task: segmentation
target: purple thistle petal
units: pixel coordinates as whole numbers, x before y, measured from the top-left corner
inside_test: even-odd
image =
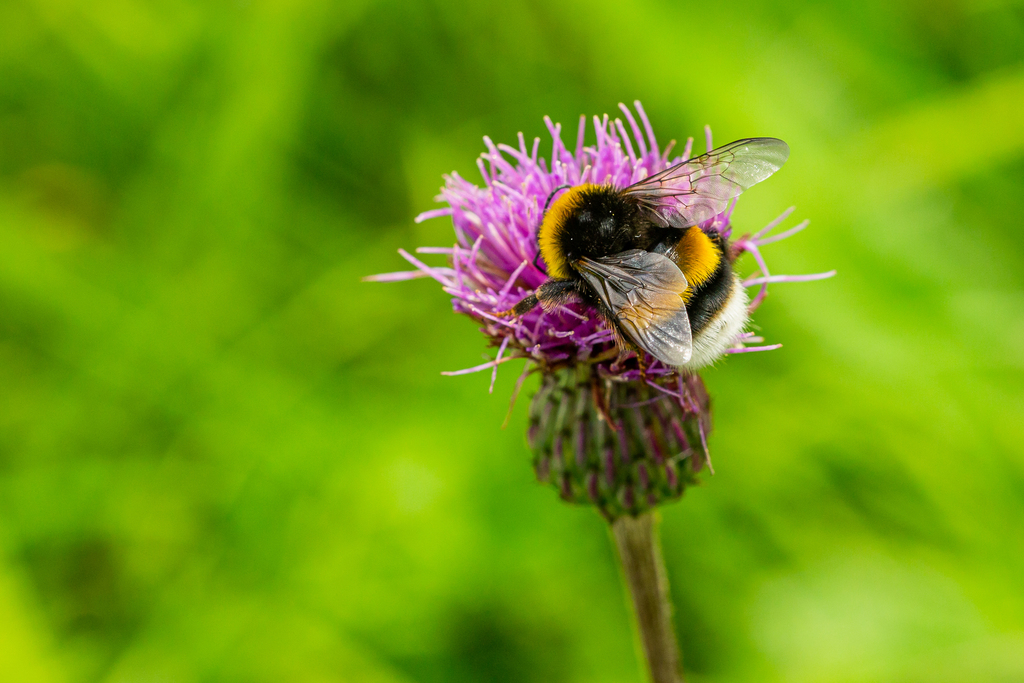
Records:
[[[643,161],[648,155],[648,150],[639,127],[629,108],[624,103],[619,103],[619,107],[628,121],[640,152],[640,157]]]
[[[560,158],[561,152],[565,149],[560,136],[561,130],[561,124],[554,124],[549,117],[545,115],[543,120],[552,138],[552,152],[551,157],[553,166]]]
[[[707,444],[706,431],[702,420],[698,420],[698,426],[704,458],[708,466],[710,472],[713,476],[715,473]]]
[[[447,207],[426,211],[419,214],[414,218],[414,222],[418,224],[427,220],[434,218],[446,216],[451,216],[455,210],[453,207]]]
[[[681,399],[680,394],[672,391],[652,381],[648,380],[647,382],[648,386],[650,386],[672,397]]]
[[[737,243],[737,246],[751,254],[754,258],[765,277],[770,276],[767,266],[756,244],[749,240],[745,240]],[[754,312],[767,295],[767,282],[761,283],[761,289],[748,306],[748,312]]]
[[[770,345],[751,347],[737,347],[728,349],[723,353],[732,354],[767,351],[775,350],[784,346],[780,343]]]
[[[635,100],[634,105],[641,119],[650,144],[651,153],[655,158],[659,158],[659,148],[651,125],[644,109],[639,100]]]
[[[448,273],[454,274],[453,270],[449,268],[432,268],[424,264],[403,249],[399,249],[398,253],[413,265],[430,277],[436,280],[443,285],[449,287],[453,284],[441,273],[447,274]]]
[[[581,115],[578,129],[576,150],[574,156],[577,165],[582,165],[583,161],[583,152],[586,128],[586,115]]]
[[[760,230],[755,233],[751,238],[754,241],[758,241],[761,237],[766,235],[776,227],[779,225],[795,211],[796,206],[790,206],[777,217]]]
[[[456,376],[475,373],[494,368],[498,365],[510,361],[515,360],[515,357],[507,357],[507,358],[495,360],[476,366],[456,371],[443,371],[439,374],[446,376]]]
[[[403,271],[365,276],[360,279],[364,282],[394,282],[429,277],[428,273],[419,271]]]
[[[763,238],[751,239],[759,246],[783,240],[800,232],[809,226],[809,220],[804,220],[796,226],[776,235]]]
[[[830,278],[836,275],[837,271],[833,270],[822,273],[798,275],[781,275],[758,277],[747,280],[743,282],[744,286],[750,286],[763,285],[768,283],[787,282],[801,282],[822,280]]]
[[[489,390],[489,393],[493,394],[494,387],[497,377],[498,365],[501,363],[502,357],[511,337],[505,337],[500,346],[495,358],[492,373]]]
[[[615,125],[620,135],[622,141],[625,145],[630,161],[631,165],[635,165],[637,162],[637,158],[629,136],[626,132],[621,119],[615,118]]]
[[[477,159],[477,166],[486,185],[491,186],[491,175],[485,167],[484,161],[483,157]]]
[[[689,137],[685,145],[683,153],[681,157],[681,161],[686,161],[691,158],[692,150],[694,139],[693,137]]]
[[[564,313],[573,317],[583,322],[587,322],[591,319],[588,317],[578,313],[563,305],[557,307],[558,312]]]
[[[509,277],[506,283],[499,292],[499,297],[505,297],[521,273],[529,264],[529,262],[524,260],[512,273]]]

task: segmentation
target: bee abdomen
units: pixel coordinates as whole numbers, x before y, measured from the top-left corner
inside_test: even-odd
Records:
[[[707,289],[699,293],[687,307],[693,336],[693,354],[686,368],[692,370],[711,364],[736,343],[749,318],[747,307],[749,302],[746,290],[731,267],[725,265]]]

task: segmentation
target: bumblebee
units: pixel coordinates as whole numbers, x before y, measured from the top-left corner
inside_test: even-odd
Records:
[[[636,351],[642,373],[646,370],[643,351],[666,365],[692,371],[712,363],[733,344],[748,320],[746,291],[732,268],[728,242],[715,230],[703,230],[699,225],[725,210],[729,201],[776,172],[789,156],[789,145],[776,138],[741,139],[666,169],[625,188],[590,184],[558,188],[551,194],[537,235],[538,255],[546,265],[548,280],[506,314],[519,317],[539,304],[548,309],[574,299],[594,308],[614,328],[619,349]]]

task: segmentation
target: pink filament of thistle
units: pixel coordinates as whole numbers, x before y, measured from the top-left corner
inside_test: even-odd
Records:
[[[770,222],[760,230],[753,235],[751,239],[756,241],[761,237],[767,234],[779,225],[795,211],[796,206],[790,206],[777,217]]]

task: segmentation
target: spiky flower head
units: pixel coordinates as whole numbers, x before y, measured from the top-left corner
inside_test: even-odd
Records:
[[[467,181],[456,173],[447,176],[438,201],[447,206],[418,215],[416,222],[450,216],[456,241],[452,247],[420,247],[417,254],[447,256],[447,266],[430,266],[404,250],[398,251],[416,270],[375,276],[366,279],[385,282],[431,276],[452,296],[453,310],[473,318],[497,352],[493,361],[445,374],[456,375],[491,370],[491,391],[500,365],[519,358],[528,359],[514,391],[518,392],[529,372],[542,373],[541,386],[531,403],[528,438],[538,479],[552,484],[567,501],[595,504],[608,519],[642,512],[662,502],[679,497],[705,465],[711,468],[706,439],[711,427],[709,400],[701,378],[648,357],[644,374],[634,352],[625,353],[616,345],[614,328],[583,303],[568,303],[550,308],[537,307],[516,319],[503,315],[540,286],[548,277],[537,261],[537,234],[547,199],[556,188],[589,183],[623,188],[690,158],[693,139],[688,140],[680,156],[672,156],[674,141],[661,150],[640,102],[634,102],[639,120],[621,103],[623,118],[593,117],[594,144],[586,145],[587,119],[581,116],[573,150],[564,145],[561,125],[543,118],[553,141],[549,160],[540,155],[541,139],[537,137],[529,149],[521,132],[516,147],[484,140],[487,150],[477,161],[484,186]],[[778,234],[769,234],[791,214],[792,207],[760,231],[729,242],[729,260],[749,251],[759,268],[744,284],[760,288],[749,304],[751,312],[764,300],[770,282],[818,279],[833,273],[801,276],[770,275],[759,248],[801,231],[806,221]],[[700,229],[731,239],[734,200],[725,211],[700,224]],[[742,331],[726,354],[771,350],[782,345],[759,345],[764,339]],[[710,128],[705,129],[707,149],[712,149]]]

